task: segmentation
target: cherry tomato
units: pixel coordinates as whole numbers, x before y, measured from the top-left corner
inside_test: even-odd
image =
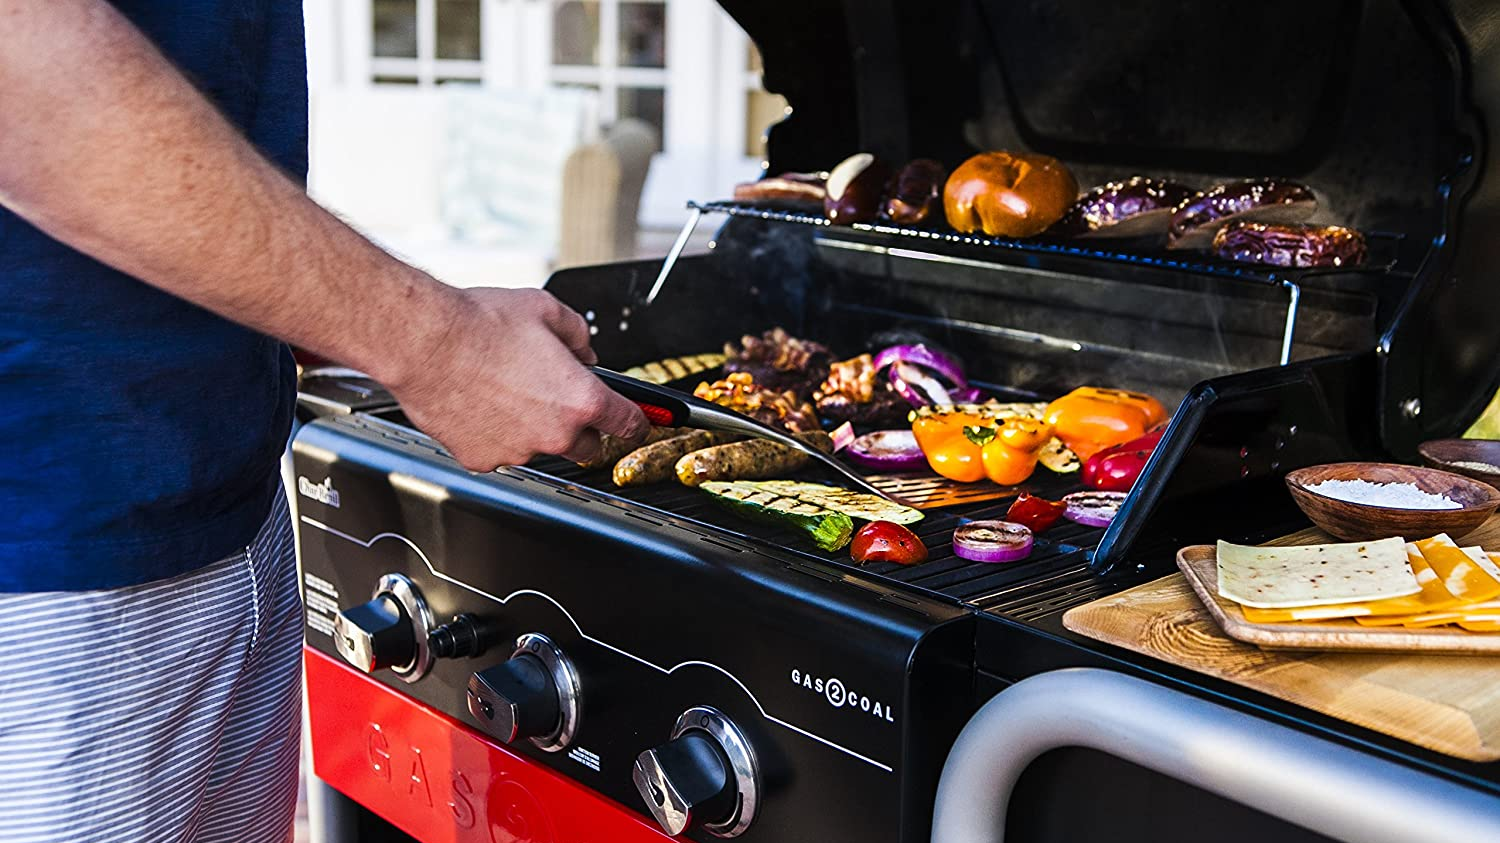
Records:
[[[860,565],[869,562],[892,562],[903,565],[917,564],[927,560],[928,552],[925,546],[915,534],[904,526],[886,521],[874,521],[861,528],[854,536],[851,545],[851,559]]]
[[[1005,520],[1027,526],[1035,533],[1039,533],[1051,527],[1061,519],[1066,507],[1062,501],[1052,501],[1022,492],[1013,503],[1006,514]]]

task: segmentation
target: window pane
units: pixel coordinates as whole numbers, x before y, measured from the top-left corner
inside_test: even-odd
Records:
[[[436,5],[437,40],[436,45],[436,58],[477,60],[481,58],[481,16],[479,0],[439,0]]]
[[[621,2],[619,8],[619,61],[622,66],[647,67],[666,67],[665,48],[666,10],[664,2]]]
[[[557,4],[554,16],[554,30],[553,63],[560,65],[597,65],[599,60],[600,30],[600,8],[597,0],[569,0]]]
[[[618,92],[618,114],[619,118],[632,117],[643,120],[654,127],[657,132],[657,144],[656,151],[661,151],[663,147],[664,129],[664,93],[663,89],[633,88],[621,88]]]
[[[407,85],[416,86],[417,80],[413,77],[391,76],[376,75],[373,80],[375,84],[382,85]]]
[[[373,53],[377,57],[417,58],[417,46],[416,0],[373,0]]]

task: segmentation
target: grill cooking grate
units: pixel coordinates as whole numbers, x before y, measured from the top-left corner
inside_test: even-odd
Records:
[[[1358,265],[1340,267],[1288,268],[1239,263],[1205,255],[1164,252],[1132,252],[1077,245],[1067,241],[1032,238],[1023,239],[964,234],[954,231],[899,226],[886,223],[856,223],[843,227],[859,232],[893,236],[917,242],[938,242],[964,246],[974,246],[1026,254],[1078,257],[1121,264],[1169,269],[1276,286],[1313,276],[1359,273],[1387,273],[1395,266],[1402,234],[1364,231],[1370,254],[1366,261]],[[688,207],[697,213],[711,213],[830,228],[832,224],[821,214],[784,205],[780,206],[723,201],[689,202]]]
[[[913,567],[881,562],[856,567],[845,551],[823,553],[798,533],[775,525],[742,519],[717,506],[705,492],[674,483],[622,489],[614,486],[607,471],[588,471],[562,459],[546,458],[529,465],[530,471],[630,503],[647,515],[649,508],[718,529],[735,537],[758,541],[908,589],[967,605],[1007,603],[1017,599],[1028,604],[1043,596],[1045,604],[1088,589],[1097,580],[1088,567],[1088,556],[1104,532],[1064,521],[1037,537],[1033,552],[1026,560],[1005,564],[973,563],[958,557],[952,551],[951,534],[964,521],[1002,518],[1019,490],[1054,499],[1079,488],[1071,479],[1041,470],[1020,489],[990,488],[1004,499],[925,510],[926,517],[912,527],[929,550],[929,561]]]

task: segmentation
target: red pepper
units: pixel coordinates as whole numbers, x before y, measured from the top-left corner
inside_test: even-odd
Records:
[[[1128,491],[1143,471],[1154,449],[1160,441],[1164,432],[1163,428],[1118,446],[1100,452],[1090,457],[1082,468],[1082,481],[1087,485],[1103,491]]]
[[[1065,509],[1065,504],[1059,501],[1052,501],[1022,492],[1015,500],[1007,512],[1005,520],[1027,526],[1034,533],[1039,533],[1051,527],[1061,519]]]

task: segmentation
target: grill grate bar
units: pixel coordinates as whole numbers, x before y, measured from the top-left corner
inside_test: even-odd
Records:
[[[795,533],[774,524],[744,520],[723,510],[701,491],[673,483],[621,489],[614,486],[607,472],[586,470],[562,459],[544,458],[528,467],[533,471],[566,484],[601,494],[637,509],[647,519],[655,512],[666,513],[717,529],[733,537],[757,541],[907,589],[913,589],[960,603],[1005,602],[1012,593],[1024,604],[1032,594],[1047,596],[1061,582],[1064,596],[1090,581],[1085,549],[1095,546],[1103,531],[1062,522],[1037,538],[1033,552],[1026,560],[1005,564],[974,563],[954,555],[950,537],[955,528],[966,521],[1003,518],[1017,489],[996,488],[1004,498],[928,511],[925,518],[912,527],[928,548],[930,561],[909,567],[886,562],[854,566],[845,551],[822,553]],[[1038,476],[1025,490],[1054,499],[1075,488],[1067,476]]]

